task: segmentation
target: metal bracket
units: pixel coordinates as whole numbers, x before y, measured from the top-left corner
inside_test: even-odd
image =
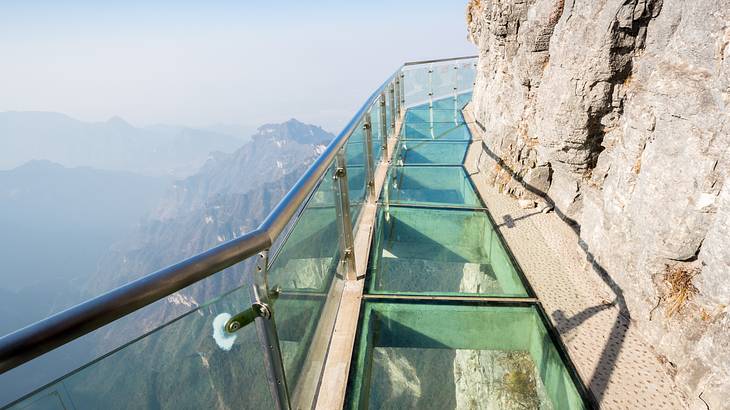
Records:
[[[273,309],[267,304],[259,301],[255,301],[250,308],[231,317],[225,324],[224,329],[229,333],[233,333],[255,321],[256,317],[261,317],[265,319],[270,319],[273,313]],[[269,291],[270,302],[273,303],[278,297],[281,292],[280,288],[278,287]]]
[[[226,332],[230,333],[234,333],[244,327],[254,322],[255,318],[258,317],[270,318],[271,314],[268,305],[261,303],[254,303],[251,308],[237,314],[227,321],[225,328]]]

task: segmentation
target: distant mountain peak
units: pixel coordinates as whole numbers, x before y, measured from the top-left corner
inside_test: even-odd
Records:
[[[130,128],[134,128],[132,125],[122,118],[118,116],[114,116],[110,118],[105,122],[109,125],[117,127]]]
[[[256,134],[251,137],[255,140],[262,140],[262,139],[275,141],[288,140],[297,142],[303,144],[320,144],[327,143],[333,139],[334,135],[326,131],[319,126],[304,123],[294,118],[292,118],[280,124],[265,124],[259,127]]]
[[[42,170],[61,169],[65,167],[58,163],[49,160],[41,159],[32,159],[14,169],[17,170]]]

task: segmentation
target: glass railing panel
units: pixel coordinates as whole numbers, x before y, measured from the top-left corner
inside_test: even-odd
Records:
[[[365,138],[365,133],[361,122],[356,128],[345,146],[344,153],[346,161],[350,208],[350,213],[353,229],[355,229],[356,222],[365,199],[366,193],[366,160],[365,147],[366,143]]]
[[[483,206],[475,191],[468,175],[461,166],[395,166],[390,168],[387,179],[386,190],[383,194],[382,202],[388,204],[411,204],[476,208]]]
[[[396,151],[395,162],[396,165],[426,165],[430,164],[449,165],[459,165],[463,163],[469,146],[469,142],[453,141],[424,141],[400,140]]]
[[[459,123],[447,122],[435,122],[431,123],[425,122],[411,122],[405,124],[402,128],[401,135],[401,139],[414,140],[445,141],[467,141],[471,140],[471,134],[467,125]]]
[[[348,388],[348,407],[353,409],[416,408],[458,409],[465,408],[504,409],[586,409],[578,389],[546,330],[540,314],[534,306],[515,307],[477,306],[462,302],[443,303],[422,301],[403,301],[399,302],[367,301],[363,307],[354,364]]]
[[[447,109],[429,109],[427,105],[425,106],[420,106],[409,109],[406,113],[405,118],[405,124],[414,123],[435,123],[439,122],[444,123],[455,123],[459,124],[464,123],[464,118],[460,110],[454,110],[453,108]],[[453,104],[453,99],[451,99],[451,100]]]
[[[460,94],[472,90],[473,88],[476,77],[476,60],[464,60],[457,63],[457,75],[458,91]]]
[[[429,65],[420,65],[416,66],[409,66],[404,68],[403,73],[405,105],[408,107],[420,104],[427,103],[429,100],[430,85],[429,80]]]
[[[252,409],[269,408],[273,405],[265,375],[263,355],[253,323],[232,334],[226,334],[222,327],[228,318],[251,307],[248,285],[192,310],[188,313],[76,371],[11,407],[15,409],[98,409],[126,409],[131,407],[170,408],[243,408]]]
[[[383,153],[383,135],[381,130],[381,126],[380,113],[381,109],[379,103],[376,101],[370,108],[371,127],[372,133],[373,159],[375,166],[381,161]]]
[[[524,297],[528,294],[505,247],[497,235],[487,214],[483,211],[430,209],[396,206],[379,209],[377,234],[374,241],[367,287],[369,293],[464,295],[475,294],[502,297]]]
[[[472,96],[473,92],[466,92],[462,94],[459,94],[457,98],[459,107],[462,109],[471,101]]]
[[[451,97],[443,98],[433,101],[432,108],[437,109],[459,110],[462,108],[459,104],[458,100],[458,96]]]
[[[342,281],[337,274],[339,241],[335,195],[334,164],[324,176],[312,197],[299,216],[297,221],[269,268],[268,286],[280,293],[273,309],[285,367],[285,373],[292,402],[307,407],[312,400],[321,374],[324,357],[330,338],[341,295]]]
[[[385,93],[386,99],[386,103],[384,107],[386,111],[386,130],[387,130],[386,134],[388,137],[392,136],[393,130],[391,126],[392,115],[391,108],[391,102],[390,95],[389,91]],[[386,90],[389,90],[389,87],[387,87]]]
[[[434,64],[433,69],[431,84],[432,84],[433,99],[436,100],[447,97],[452,97],[456,94],[457,82],[456,72],[458,71],[453,63]]]
[[[349,191],[350,209],[350,214],[353,230],[357,230],[356,222],[364,204],[367,191],[366,180],[367,182],[367,169],[363,166],[347,166],[347,178]]]

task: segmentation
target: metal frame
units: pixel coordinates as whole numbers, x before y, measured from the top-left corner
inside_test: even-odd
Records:
[[[439,59],[426,60],[407,62],[402,65],[405,67],[415,65],[419,65],[433,63],[439,63],[444,62],[461,60],[478,58],[478,55],[472,55],[468,56],[465,56],[449,58]]]
[[[0,338],[0,374],[80,337],[167,296],[259,253],[257,267],[250,279],[252,299],[261,306],[268,306],[269,296],[266,282],[268,250],[293,219],[335,160],[339,171],[336,196],[339,210],[341,259],[348,279],[355,278],[355,265],[352,255],[353,241],[345,163],[342,149],[365,117],[365,124],[370,124],[369,108],[379,100],[384,154],[383,158],[387,158],[388,127],[385,110],[386,92],[390,92],[393,127],[395,123],[395,113],[403,110],[405,100],[402,71],[404,66],[419,64],[424,62],[410,62],[404,64],[370,95],[351,120],[280,201],[259,227],[237,238],[136,280]],[[290,408],[290,403],[273,314],[270,308],[268,316],[265,311],[255,319],[257,329],[266,359],[266,369],[272,395],[278,408]],[[366,130],[367,141],[365,154],[370,154],[368,166],[372,174],[372,131],[368,126]],[[431,60],[427,63],[475,58],[470,56],[437,60]],[[399,99],[396,112],[395,95],[396,85]]]

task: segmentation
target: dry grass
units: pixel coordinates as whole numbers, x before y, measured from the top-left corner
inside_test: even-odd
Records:
[[[474,20],[474,14],[480,10],[481,6],[481,0],[470,0],[468,4],[467,5],[467,10],[466,17],[467,25],[471,24]]]
[[[692,284],[692,280],[699,272],[699,268],[692,268],[682,265],[677,265],[673,266],[667,266],[664,279],[669,286],[668,293],[664,296],[667,303],[665,313],[667,317],[671,317],[675,314],[681,312],[686,303],[692,299],[698,292],[697,288]]]
[[[641,156],[639,156],[632,169],[633,173],[638,175],[639,174],[641,170],[642,160]]]

